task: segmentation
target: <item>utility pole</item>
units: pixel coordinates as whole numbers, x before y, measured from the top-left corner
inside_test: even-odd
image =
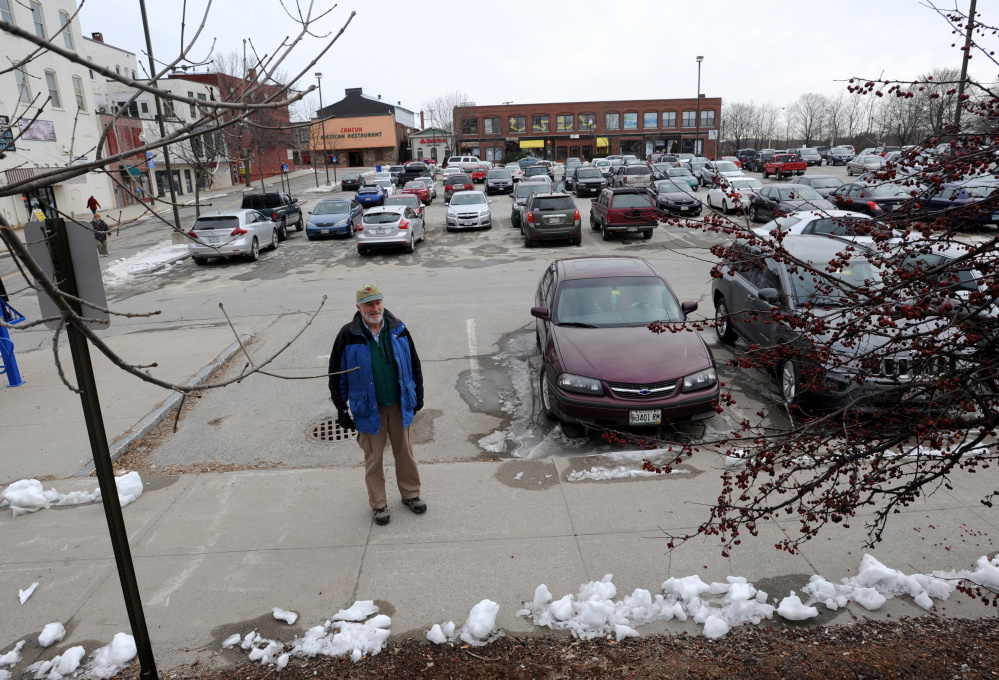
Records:
[[[316,77],[318,85],[320,102],[320,108],[319,112],[321,119],[321,131],[323,146],[323,150],[326,174],[326,185],[330,186],[329,169],[329,154],[326,148],[325,122],[325,118],[323,114],[322,92],[321,85],[321,79],[323,75],[321,72],[317,72],[313,75]]]
[[[703,60],[703,56],[697,56],[696,60],[698,68],[697,89],[696,112],[695,124],[696,128],[693,154],[697,157],[698,153],[698,144],[700,141],[700,94],[701,72],[701,64]]]
[[[174,188],[168,145],[164,145],[162,149],[168,185],[170,190],[170,195],[174,220],[175,234],[183,235],[180,223],[179,211]],[[157,72],[151,42],[145,4],[145,0],[139,0],[141,16],[144,30],[147,53],[150,67],[150,76],[154,77]],[[161,139],[166,136],[163,114],[159,95],[156,95],[154,101]],[[186,237],[181,237],[180,243],[186,243]],[[154,81],[154,85],[158,88],[158,84]]]
[[[971,0],[969,10],[965,43],[959,84],[954,123],[957,128],[960,129],[961,121],[963,98],[966,83],[968,62],[970,58],[970,55],[976,10],[977,0]]]

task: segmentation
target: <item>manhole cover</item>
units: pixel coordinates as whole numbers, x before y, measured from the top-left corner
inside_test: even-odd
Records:
[[[331,418],[320,422],[308,428],[307,433],[310,438],[321,441],[330,442],[337,442],[356,439],[357,434],[357,430],[346,430],[339,426],[334,418]]]

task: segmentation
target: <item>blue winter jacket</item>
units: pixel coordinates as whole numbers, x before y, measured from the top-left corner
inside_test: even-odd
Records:
[[[345,411],[349,408],[358,431],[373,434],[379,433],[381,423],[375,391],[368,339],[360,312],[356,312],[351,322],[343,326],[336,337],[330,360],[329,373],[344,371],[356,367],[360,370],[329,377],[329,386],[332,400],[338,411]],[[409,427],[413,420],[415,411],[423,406],[423,379],[421,365],[412,338],[405,325],[389,311],[384,310],[384,323],[388,325],[390,339],[399,375],[400,395],[404,427]]]

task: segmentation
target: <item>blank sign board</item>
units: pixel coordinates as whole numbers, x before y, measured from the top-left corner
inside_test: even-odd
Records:
[[[103,308],[108,308],[93,230],[85,223],[66,221],[66,229],[74,274],[79,298]],[[57,284],[49,241],[50,237],[44,222],[33,221],[27,223],[24,228],[25,241],[30,254],[52,281]],[[89,320],[86,325],[97,331],[108,327],[109,316],[106,312],[83,305],[82,316]],[[42,318],[57,317],[62,313],[55,302],[40,288],[37,292]],[[59,321],[50,321],[45,324],[55,331],[60,325]]]

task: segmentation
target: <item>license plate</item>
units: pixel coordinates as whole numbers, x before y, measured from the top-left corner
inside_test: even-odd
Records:
[[[639,411],[633,410],[629,412],[629,425],[657,425],[661,424],[661,410],[643,410]]]
[[[635,232],[637,231],[637,227],[628,227],[627,230],[629,232]]]
[[[329,234],[330,232],[330,230],[328,229],[322,229],[321,232],[323,234]]]
[[[562,222],[562,218],[560,217],[553,217],[548,220],[549,225],[550,224],[561,224]]]
[[[999,221],[999,212],[992,214],[991,219],[993,221]]]
[[[474,224],[474,220],[464,220],[466,221],[462,221],[459,223],[463,226],[473,226]]]
[[[220,237],[210,237],[206,240],[210,243],[219,243],[220,241]]]
[[[689,208],[685,206],[681,206],[680,209],[682,211],[687,211],[688,209]]]

